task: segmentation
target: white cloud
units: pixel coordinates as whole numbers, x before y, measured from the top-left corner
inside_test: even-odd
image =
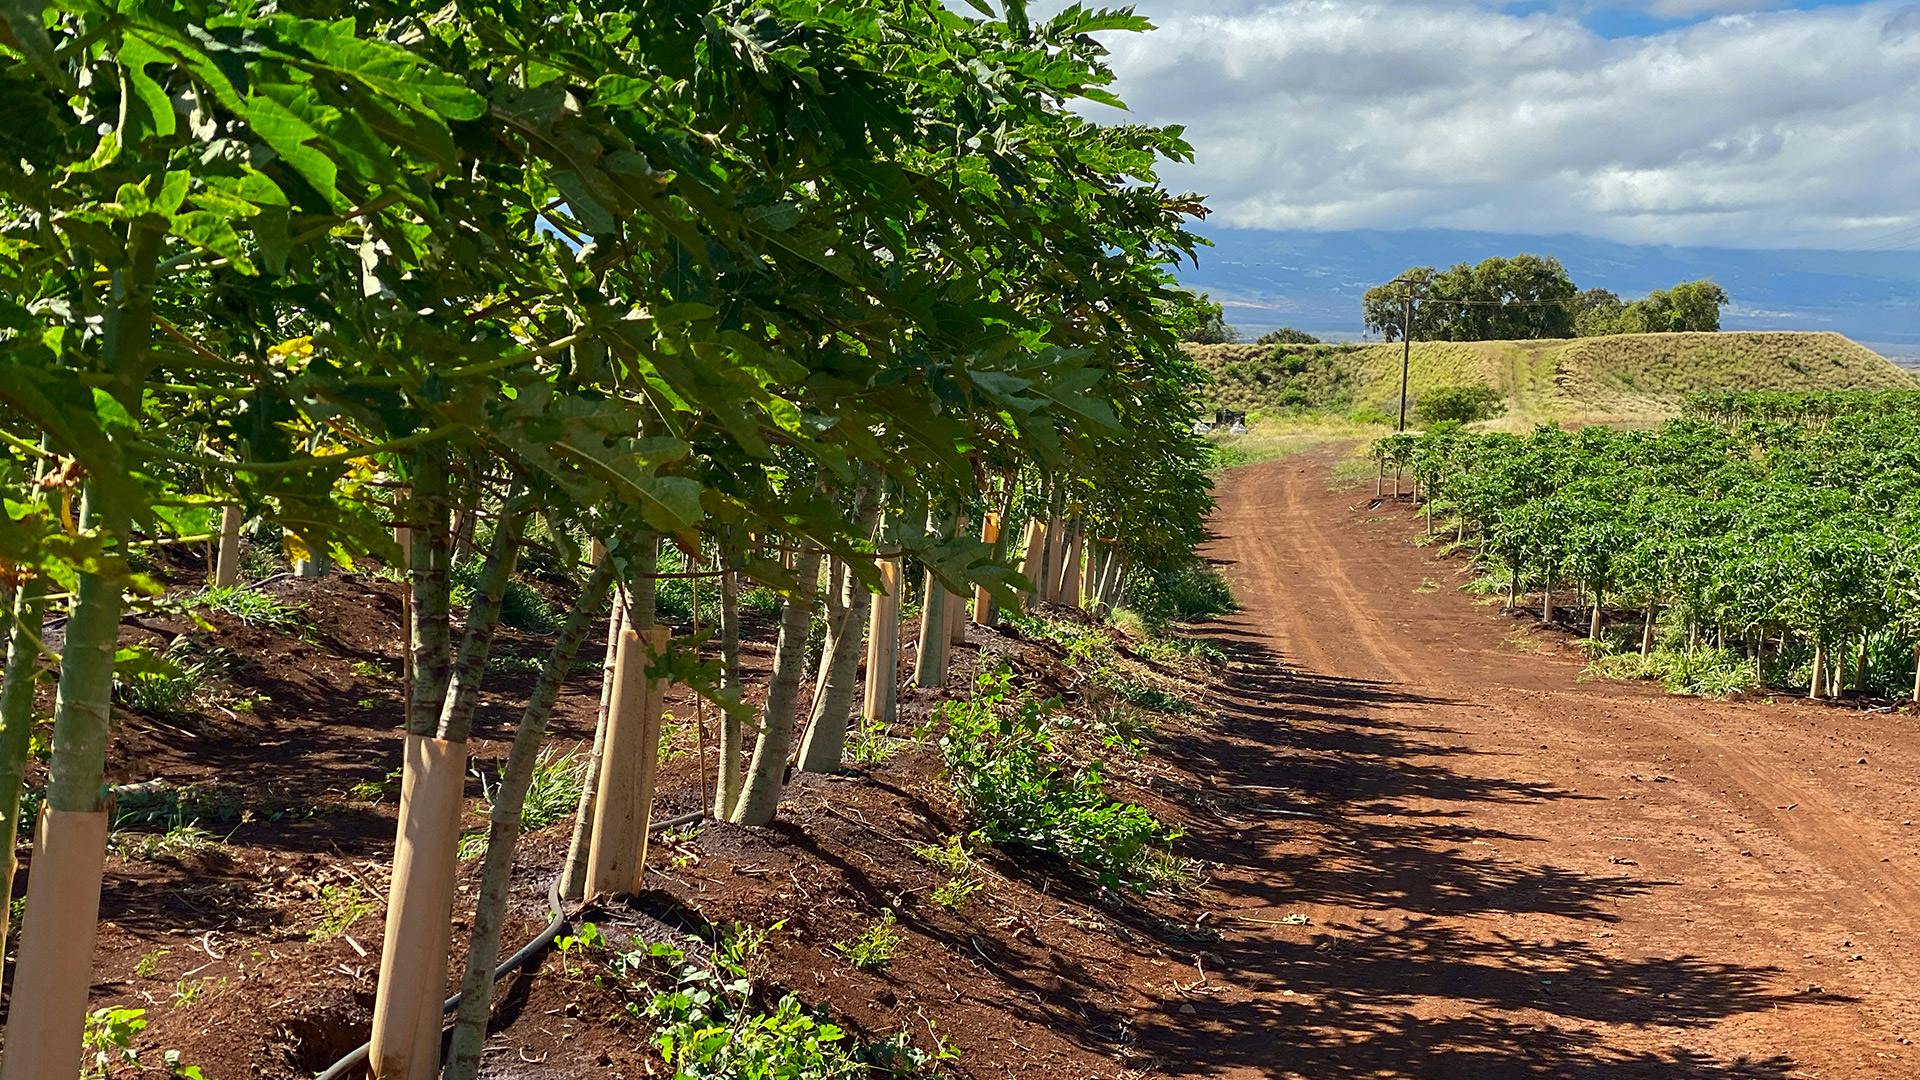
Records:
[[[1592,234],[1625,241],[1777,247],[1857,245],[1920,220],[1920,12],[1905,3],[1730,14],[1640,37],[1603,39],[1565,10],[1517,14],[1445,0],[1303,0],[1275,3],[1147,1],[1140,6],[1161,28],[1149,35],[1117,35],[1111,40],[1121,93],[1141,121],[1186,124],[1199,161],[1169,171],[1168,182],[1208,192],[1220,224],[1277,228],[1448,227]],[[1725,10],[1721,0],[1655,0],[1681,15]]]

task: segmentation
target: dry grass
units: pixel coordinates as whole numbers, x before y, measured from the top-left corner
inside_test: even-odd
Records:
[[[1365,447],[1393,430],[1390,425],[1338,416],[1309,414],[1252,415],[1249,419],[1249,429],[1246,435],[1217,434],[1213,438],[1224,468],[1284,458],[1334,443],[1351,443]]]
[[[1878,389],[1920,386],[1920,378],[1838,333],[1724,332],[1712,333],[1644,334],[1568,340],[1414,343],[1409,364],[1409,396],[1417,401],[1423,393],[1444,386],[1481,384],[1495,387],[1508,394],[1508,414],[1490,426],[1521,428],[1549,419],[1569,423],[1651,423],[1676,413],[1685,394],[1711,389]],[[1328,360],[1346,375],[1340,380],[1351,392],[1353,406],[1392,412],[1398,400],[1402,347],[1395,343],[1338,350]],[[1269,351],[1257,345],[1192,347],[1202,365],[1217,371],[1226,363],[1255,364]],[[1315,445],[1282,427],[1272,432],[1276,447]]]

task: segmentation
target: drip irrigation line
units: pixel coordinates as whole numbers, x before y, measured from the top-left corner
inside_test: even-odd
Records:
[[[557,875],[549,884],[548,897],[553,919],[542,931],[499,965],[493,974],[492,981],[496,983],[527,964],[552,944],[572,919],[562,908],[559,893],[559,879]],[[343,1080],[355,1069],[364,1064],[370,1053],[371,1044],[369,1040],[318,1074],[315,1080]],[[647,832],[656,833],[704,819],[707,815],[705,810],[698,810],[651,823]],[[461,995],[456,994],[443,1001],[442,1015],[453,1013],[459,1006]]]

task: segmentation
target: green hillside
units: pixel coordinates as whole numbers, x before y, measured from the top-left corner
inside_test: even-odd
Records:
[[[1508,421],[1635,422],[1674,414],[1686,393],[1715,389],[1881,389],[1920,386],[1920,379],[1880,355],[1837,333],[1769,332],[1643,334],[1538,341],[1418,342],[1413,346],[1409,380],[1412,401],[1434,388],[1462,385],[1490,385],[1508,396]],[[1216,379],[1209,399],[1219,407],[1271,412],[1291,407],[1394,409],[1398,394],[1402,347],[1396,343],[1367,345],[1274,347],[1250,345],[1190,346],[1191,353]]]

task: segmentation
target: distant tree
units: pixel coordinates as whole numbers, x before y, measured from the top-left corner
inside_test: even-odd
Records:
[[[1496,417],[1505,411],[1505,396],[1497,389],[1484,385],[1467,385],[1437,388],[1424,394],[1415,404],[1412,410],[1414,421],[1423,428],[1447,421],[1467,423]]]
[[[1404,332],[1404,298],[1410,286],[1416,299],[1413,332],[1417,339],[1463,341],[1573,337],[1575,286],[1563,265],[1556,258],[1522,254],[1511,258],[1493,257],[1476,264],[1461,263],[1439,273],[1428,267],[1411,268],[1399,277],[1403,280],[1374,287],[1363,296],[1363,315],[1368,330],[1398,341]]]
[[[1404,337],[1405,298],[1410,290],[1416,299],[1424,295],[1436,272],[1433,267],[1413,267],[1401,273],[1394,282],[1385,283],[1368,289],[1363,296],[1363,319],[1367,332],[1380,334],[1386,341],[1398,341]],[[1414,314],[1414,333],[1417,338],[1433,338],[1426,323],[1428,313],[1417,305]]]
[[[1662,320],[1657,323],[1650,313],[1647,320],[1648,328],[1678,332],[1682,331],[1717,332],[1720,328],[1720,310],[1730,302],[1728,294],[1711,278],[1679,283],[1664,294],[1657,292],[1649,295],[1649,302],[1656,297],[1665,297],[1661,310]]]
[[[1720,330],[1720,310],[1731,301],[1724,289],[1709,279],[1679,283],[1668,290],[1655,290],[1643,298],[1623,303],[1617,295],[1602,289],[1591,289],[1581,293],[1576,302],[1576,327],[1580,336],[1652,332],[1712,332]]]
[[[1590,288],[1579,293],[1575,301],[1575,333],[1582,338],[1632,332],[1628,325],[1627,305],[1615,292],[1599,288]]]
[[[1184,292],[1170,305],[1167,315],[1167,324],[1182,341],[1199,344],[1216,344],[1231,343],[1238,340],[1238,333],[1225,319],[1222,305],[1214,301],[1206,293]]]
[[[1259,336],[1254,343],[1262,345],[1302,344],[1321,344],[1320,339],[1306,332],[1289,327],[1282,327],[1267,332]]]

